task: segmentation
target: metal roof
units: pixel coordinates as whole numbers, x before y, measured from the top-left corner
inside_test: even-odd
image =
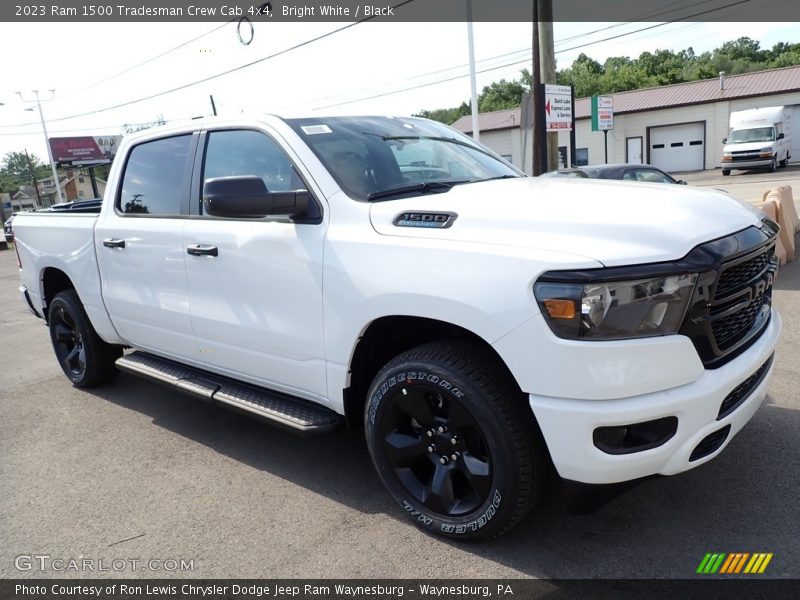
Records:
[[[800,90],[800,66],[787,67],[724,77],[724,89],[721,89],[720,78],[716,78],[608,94],[613,97],[614,114],[621,114],[685,106],[780,93]],[[520,120],[520,108],[504,110],[479,114],[479,124],[481,131],[499,130],[518,127]],[[590,98],[580,98],[575,101],[576,119],[585,119],[590,117]],[[457,120],[452,126],[463,132],[472,132],[471,116],[467,115]]]

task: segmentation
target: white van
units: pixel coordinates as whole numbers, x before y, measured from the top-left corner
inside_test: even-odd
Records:
[[[723,140],[722,171],[723,176],[729,175],[732,169],[766,168],[773,173],[777,167],[785,167],[790,157],[792,108],[782,107],[767,107],[733,112],[730,116],[730,135]]]

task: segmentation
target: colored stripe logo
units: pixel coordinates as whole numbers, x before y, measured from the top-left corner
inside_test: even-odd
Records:
[[[773,556],[773,553],[706,553],[696,571],[697,574],[759,574],[764,573]]]

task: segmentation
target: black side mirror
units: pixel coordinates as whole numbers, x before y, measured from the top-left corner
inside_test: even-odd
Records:
[[[777,139],[780,140],[785,138],[785,134],[783,133],[779,133]]]
[[[723,138],[722,141],[723,144],[726,144],[727,142],[727,138]]]
[[[261,178],[254,176],[234,176],[207,179],[204,184],[203,195],[204,212],[211,216],[233,218],[261,218],[267,216],[277,216],[296,217],[307,210],[311,201],[311,194],[306,190],[269,192]]]
[[[684,180],[678,180],[677,183],[683,185],[687,185],[687,182]]]

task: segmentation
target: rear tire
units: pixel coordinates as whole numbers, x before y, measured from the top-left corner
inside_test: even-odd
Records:
[[[119,374],[114,362],[122,355],[122,348],[104,342],[95,332],[78,296],[74,290],[67,290],[57,294],[50,304],[48,314],[48,321],[52,345],[60,366],[75,387],[90,388],[112,380]]]
[[[524,397],[510,378],[496,363],[496,359],[478,346],[439,342],[420,346],[393,359],[376,375],[369,390],[365,418],[367,441],[372,460],[384,485],[409,518],[426,531],[455,539],[472,540],[495,537],[509,530],[523,518],[539,497],[550,468],[546,446]]]

